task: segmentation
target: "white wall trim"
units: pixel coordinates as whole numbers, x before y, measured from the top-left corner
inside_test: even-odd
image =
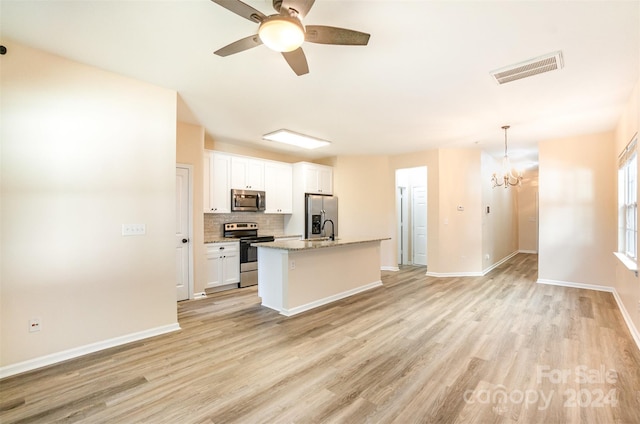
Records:
[[[399,267],[395,266],[381,266],[381,271],[399,271]]]
[[[518,253],[533,254],[538,254],[538,251],[534,250],[518,250]]]
[[[507,261],[515,256],[519,253],[521,253],[519,251],[515,251],[503,258],[497,262],[491,265],[482,272],[482,276],[486,275],[487,274],[494,269]]]
[[[515,251],[500,260],[484,270],[480,272],[461,272],[445,273],[441,273],[431,272],[427,271],[425,275],[432,277],[475,277],[484,276],[491,271],[497,267],[510,259],[519,253],[521,251]]]
[[[180,330],[179,324],[175,323],[142,331],[98,342],[63,351],[43,356],[18,363],[5,366],[0,368],[0,379],[14,375],[61,362],[95,352],[132,342]]]
[[[542,279],[538,279],[537,282],[539,284],[553,285],[558,286],[574,288],[593,290],[598,291],[613,292],[613,288],[609,286],[594,285],[582,283],[578,283],[556,280]]]
[[[640,333],[637,328],[636,328],[617,291],[614,287],[608,286],[595,285],[554,280],[542,279],[538,279],[537,284],[543,284],[582,289],[608,292],[612,293],[627,326],[639,350],[640,350]]]
[[[626,309],[615,287],[612,291],[612,292],[629,330],[639,350],[640,350],[640,332],[635,326],[632,320],[630,315]]]
[[[637,276],[638,268],[637,263],[625,255],[625,254],[617,252],[613,252],[613,253],[626,268],[631,271],[636,272],[636,276]]]
[[[382,281],[379,280],[372,283],[327,297],[299,306],[290,309],[284,308],[278,312],[283,315],[288,316],[292,316],[323,305],[366,291],[383,285]],[[268,306],[263,303],[263,305],[277,310],[279,309]]]
[[[425,274],[426,276],[435,277],[472,277],[483,276],[483,272],[465,272],[443,273],[439,273],[427,271]]]

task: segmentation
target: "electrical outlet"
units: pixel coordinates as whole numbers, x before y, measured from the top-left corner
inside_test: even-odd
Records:
[[[146,234],[146,225],[144,224],[122,224],[122,236],[129,236],[142,235]]]
[[[291,270],[295,270],[296,269],[296,265],[295,260],[291,260],[290,263],[290,268]]]
[[[41,329],[41,322],[40,318],[31,318],[29,321],[29,332],[39,332]]]

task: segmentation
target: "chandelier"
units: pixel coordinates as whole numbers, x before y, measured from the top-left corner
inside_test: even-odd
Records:
[[[521,186],[521,184],[523,177],[519,171],[517,175],[514,175],[512,166],[511,166],[507,152],[507,131],[510,127],[509,125],[501,126],[505,133],[505,151],[502,164],[502,172],[499,178],[495,172],[493,175],[491,181],[493,184],[493,188],[500,186],[504,186],[506,189],[510,186]]]

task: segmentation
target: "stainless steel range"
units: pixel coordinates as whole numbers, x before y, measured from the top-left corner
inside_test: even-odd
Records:
[[[223,237],[228,238],[239,239],[240,243],[240,287],[245,287],[258,284],[258,262],[257,247],[251,246],[251,244],[257,243],[274,241],[274,236],[258,236],[258,224],[254,222],[236,222],[234,223],[227,223],[223,224]]]

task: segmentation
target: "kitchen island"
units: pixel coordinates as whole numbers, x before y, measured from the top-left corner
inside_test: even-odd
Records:
[[[258,249],[258,294],[262,299],[262,305],[275,310],[286,316],[291,316],[382,285],[380,266],[380,242],[390,238],[341,238],[334,241],[330,240],[311,241],[297,240],[279,241],[255,244]]]

